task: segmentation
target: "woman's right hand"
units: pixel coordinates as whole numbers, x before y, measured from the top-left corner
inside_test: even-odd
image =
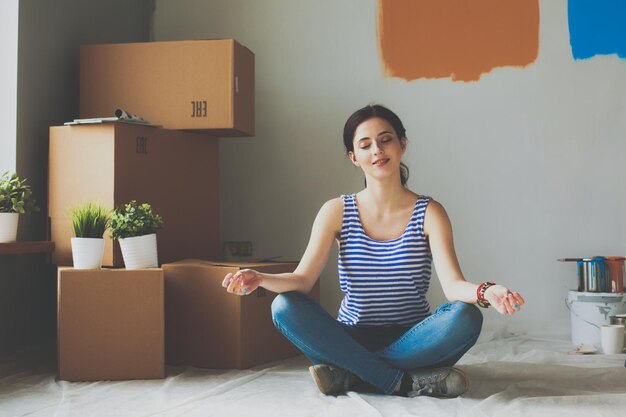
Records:
[[[256,271],[249,269],[244,269],[234,273],[228,273],[223,280],[222,285],[230,293],[238,295],[246,295],[251,293],[258,288],[261,282],[261,275]]]

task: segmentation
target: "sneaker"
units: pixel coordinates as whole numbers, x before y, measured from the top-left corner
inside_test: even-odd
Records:
[[[308,368],[320,392],[326,395],[334,395],[342,393],[348,390],[353,385],[357,378],[352,374],[344,369],[338,368],[323,364],[318,364]]]
[[[412,397],[424,395],[426,396],[454,398],[466,392],[470,386],[467,377],[461,370],[451,367],[444,367],[446,368],[426,369],[406,372],[413,380],[412,389],[407,394],[408,397]]]

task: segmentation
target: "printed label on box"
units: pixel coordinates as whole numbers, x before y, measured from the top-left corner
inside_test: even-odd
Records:
[[[191,101],[192,109],[191,117],[194,118],[203,117],[207,117],[207,103],[206,99],[201,101]]]

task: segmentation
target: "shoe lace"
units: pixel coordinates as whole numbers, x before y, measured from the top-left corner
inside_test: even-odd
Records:
[[[413,391],[409,392],[408,396],[414,396],[426,394],[437,394],[446,393],[447,389],[445,382],[445,376],[438,373],[434,373],[427,375],[421,375],[416,378],[413,383]]]

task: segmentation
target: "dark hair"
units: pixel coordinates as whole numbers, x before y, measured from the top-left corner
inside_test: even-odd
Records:
[[[399,139],[406,138],[406,131],[400,118],[392,111],[381,105],[373,104],[364,107],[354,112],[348,119],[345,124],[343,134],[344,145],[346,149],[346,153],[354,151],[353,143],[355,131],[360,124],[371,118],[378,117],[387,121],[394,129]],[[400,169],[401,185],[406,186],[409,175],[409,169],[404,163],[400,163]]]

